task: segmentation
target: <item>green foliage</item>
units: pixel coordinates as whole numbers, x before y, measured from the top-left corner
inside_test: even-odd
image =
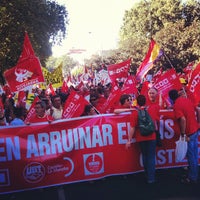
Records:
[[[62,69],[64,77],[76,66],[79,64],[70,57],[65,55],[62,56],[58,58],[50,57],[49,57],[46,62],[46,68],[51,72],[55,70],[60,64],[61,62],[62,64]]]
[[[1,0],[0,3],[0,53],[1,73],[7,69],[15,66],[18,60],[21,53],[23,44],[25,30],[28,34],[32,45],[35,52],[36,56],[38,56],[43,66],[45,65],[45,60],[52,54],[51,50],[52,44],[59,44],[65,36],[66,32],[67,16],[67,12],[64,6],[60,6],[54,1],[36,0],[32,1],[28,0]]]
[[[195,60],[199,60],[200,54],[200,5],[199,1],[192,0],[183,2],[180,0],[150,0],[148,1],[142,1],[135,5],[128,11],[126,11],[120,33],[119,52],[123,52],[128,57],[132,57],[133,72],[140,65],[148,49],[151,36],[155,40],[164,51],[166,55],[157,65],[167,68],[172,64],[175,68],[184,67],[190,62]]]

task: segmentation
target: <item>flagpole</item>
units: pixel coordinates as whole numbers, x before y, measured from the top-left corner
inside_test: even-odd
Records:
[[[164,51],[163,52],[163,53],[165,57],[169,63],[171,67],[175,69],[168,57],[166,55]]]

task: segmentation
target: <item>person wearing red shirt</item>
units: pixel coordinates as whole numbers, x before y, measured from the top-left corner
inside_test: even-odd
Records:
[[[138,122],[138,113],[137,109],[133,109],[130,122],[130,129],[127,143],[126,144],[126,148],[129,148],[131,144],[131,141],[134,135],[137,143],[138,141],[141,151],[142,155],[142,159],[145,172],[147,176],[147,183],[154,183],[155,181],[155,168],[156,148],[156,135],[154,131],[151,135],[145,136],[143,136],[140,134]],[[143,109],[147,106],[145,106],[146,102],[146,97],[143,95],[138,95],[137,100],[137,102],[139,109]],[[155,118],[154,109],[150,109],[152,110],[148,110],[149,114],[155,123]]]
[[[157,89],[153,87],[150,87],[148,91],[148,95],[146,104],[148,107],[148,111],[154,116],[152,116],[155,121],[156,131],[156,144],[159,148],[160,147],[162,146],[162,142],[160,133],[158,129],[159,125],[160,117],[159,113],[160,109],[164,108],[162,104],[162,98],[158,93]]]
[[[49,122],[53,121],[53,117],[51,115],[47,115],[46,112],[46,106],[45,102],[41,101],[37,102],[36,101],[35,108],[35,113],[36,113],[34,117],[30,119],[30,122],[29,120],[28,124],[31,123],[45,122]]]
[[[132,104],[132,97],[128,94],[122,94],[120,97],[119,101],[120,105],[116,106],[115,110],[114,108],[114,113],[117,114],[121,113],[122,112],[131,111],[132,109],[131,110]]]
[[[179,96],[178,91],[174,89],[169,91],[169,95],[170,99],[174,102],[173,108],[175,115],[175,117],[177,121],[180,128],[180,132],[182,137],[186,134],[188,142],[187,157],[189,167],[188,176],[187,178],[181,180],[182,183],[196,183],[198,178],[198,168],[199,170],[198,163],[198,136],[200,132],[199,130],[198,121],[199,119],[197,120],[195,107],[191,100],[187,98]]]

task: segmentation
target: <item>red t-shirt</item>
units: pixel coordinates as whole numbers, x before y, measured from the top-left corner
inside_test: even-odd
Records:
[[[132,114],[131,115],[130,123],[131,127],[136,127],[136,130],[133,137],[136,139],[136,142],[147,141],[152,140],[156,140],[156,134],[154,133],[150,134],[152,135],[146,136],[142,136],[140,133],[138,125],[138,112],[137,110],[133,110]],[[148,111],[153,120],[155,120],[157,117],[154,107],[151,108],[151,110],[149,105]]]
[[[176,119],[178,119],[183,116],[185,117],[186,121],[186,134],[188,135],[192,134],[198,130],[198,126],[197,119],[195,113],[195,109],[194,105],[189,98],[179,97],[178,100],[177,98],[173,107]]]
[[[46,113],[44,117],[39,117],[36,115],[29,120],[29,123],[35,123],[42,122],[46,122],[53,121],[54,120],[52,116],[50,115],[46,115]]]

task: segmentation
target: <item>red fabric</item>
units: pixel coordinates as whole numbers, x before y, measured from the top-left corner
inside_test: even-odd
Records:
[[[136,127],[136,130],[134,134],[134,138],[136,139],[136,142],[147,141],[151,140],[155,140],[156,138],[156,137],[155,133],[152,134],[148,136],[142,136],[140,133],[138,125],[138,112],[137,110],[133,110],[132,113],[131,117],[131,121],[130,125],[133,127]],[[153,120],[155,120],[155,116],[157,118],[156,114],[153,112],[155,111],[153,107],[150,109],[148,109],[148,111]]]
[[[153,85],[158,91],[162,96],[163,100],[169,105],[170,105],[168,94],[168,93],[171,89],[175,89],[180,90],[182,88],[182,84],[181,84],[177,75],[175,69],[169,69],[169,70],[159,77],[158,79]]]
[[[38,58],[34,56],[34,53],[28,37],[26,33],[24,43],[23,50],[19,59],[17,65],[12,68],[7,70],[4,72],[4,76],[10,88],[11,92],[14,92],[22,90],[28,86],[33,85],[37,83],[44,82],[44,78],[41,67],[40,62]]]
[[[3,88],[3,89],[5,93],[6,97],[11,97],[12,95],[10,87],[8,85],[4,85]]]
[[[52,123],[45,123],[33,124],[29,126],[0,128],[1,142],[1,168],[0,172],[1,178],[0,194],[6,193],[19,192],[36,189],[69,184],[98,179],[105,177],[114,176],[124,174],[138,173],[144,170],[141,161],[141,153],[138,144],[133,140],[130,149],[125,149],[125,145],[127,141],[128,132],[130,125],[130,120],[134,120],[129,113],[117,115],[114,114],[83,117],[66,120],[53,121]],[[174,119],[174,113],[168,110],[160,111],[160,130],[163,146],[156,149],[156,169],[180,167],[188,165],[186,159],[181,162],[176,162],[175,157],[175,142],[178,138],[177,134],[178,132],[177,123]],[[198,145],[200,150],[200,141]]]
[[[102,113],[112,113],[115,108],[119,103],[119,100],[122,94],[123,94],[122,90],[117,87],[119,86],[114,86],[112,89],[112,90],[109,96],[104,104],[103,104],[101,109]]]
[[[162,68],[160,68],[153,77],[153,80],[152,81],[154,82],[161,76],[163,71]]]
[[[142,85],[142,87],[140,93],[140,94],[145,96],[147,100],[148,98],[148,94],[149,86],[149,82],[148,81],[144,81]]]
[[[150,102],[147,104],[146,104],[148,108],[148,110],[152,118],[153,119],[157,121],[161,120],[160,119],[159,113],[160,107],[158,102],[157,101],[155,102]]]
[[[35,56],[34,50],[33,49],[29,38],[27,32],[25,32],[24,42],[23,45],[23,49],[19,59],[18,62],[21,62],[28,57]]]
[[[138,91],[136,85],[136,81],[134,77],[132,76],[128,76],[128,77],[124,83],[122,88],[122,92],[125,94],[135,94],[136,97],[138,95]]]
[[[191,78],[188,84],[188,87],[189,91],[193,96],[195,105],[198,105],[200,102],[200,62],[196,67],[192,73]]]
[[[46,115],[46,113],[44,117],[39,117],[36,115],[33,116],[29,121],[29,123],[35,123],[44,122],[53,121],[54,120],[52,116],[50,115]]]
[[[76,91],[72,90],[65,103],[63,111],[62,116],[63,119],[72,118],[81,116],[82,112],[83,113],[85,106],[89,104],[89,103],[83,96],[78,94]]]
[[[66,93],[68,92],[68,88],[69,89],[66,81],[63,81],[62,87],[61,88],[61,92]]]
[[[51,83],[50,83],[47,90],[48,94],[52,94],[53,96],[56,95],[56,94],[53,87]]]
[[[26,95],[25,91],[19,91],[18,96],[17,106],[18,106],[21,107],[19,106],[25,107],[26,103]]]
[[[125,61],[120,63],[109,65],[107,67],[108,73],[110,78],[112,82],[115,82],[116,79],[119,79],[124,78],[124,79],[128,77],[128,73],[130,68],[131,59],[129,59]]]
[[[33,101],[33,102],[30,107],[28,111],[27,115],[24,121],[26,123],[28,123],[35,115],[35,107],[34,109],[36,102],[40,101],[39,97],[37,96],[36,96]]]
[[[187,98],[182,97],[178,97],[180,98],[176,99],[175,103],[173,109],[174,107],[175,117],[178,119],[184,116],[186,119],[186,134],[188,135],[193,133],[197,131],[198,129],[198,124],[196,119],[195,110],[193,103]]]
[[[100,97],[98,99],[97,105],[95,107],[100,113],[104,113],[104,112],[103,108],[102,110],[103,106],[107,100],[104,96],[100,95]]]

